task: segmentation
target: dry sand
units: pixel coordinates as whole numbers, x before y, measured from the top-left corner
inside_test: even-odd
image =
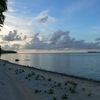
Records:
[[[100,100],[100,82],[90,81],[92,80],[81,79],[73,77],[62,75],[55,73],[39,70],[32,68],[15,64],[13,64],[3,60],[0,60],[0,100]],[[76,84],[78,85],[75,85]]]

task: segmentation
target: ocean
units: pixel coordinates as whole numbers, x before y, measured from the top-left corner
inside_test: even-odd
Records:
[[[70,75],[74,75],[75,76],[87,78],[100,81],[100,53],[31,53],[29,54],[5,54],[1,55],[1,59],[7,60],[7,61],[18,64],[28,66],[35,67],[40,69],[44,69],[50,71],[66,74]],[[18,63],[17,61],[16,63],[15,59],[19,59]]]

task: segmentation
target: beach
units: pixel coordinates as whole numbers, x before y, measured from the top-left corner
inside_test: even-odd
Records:
[[[50,71],[41,70],[27,66],[17,65],[19,64],[14,64],[4,60],[0,60],[0,100],[99,100],[100,98],[100,82],[95,81],[82,78],[74,77],[69,76],[57,73],[49,72]]]

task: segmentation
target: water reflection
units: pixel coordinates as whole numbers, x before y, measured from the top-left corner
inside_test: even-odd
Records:
[[[62,73],[64,73],[77,76],[92,78],[99,79],[100,81],[100,53],[96,54],[84,53],[80,54],[82,53],[76,53],[74,54],[71,53],[67,54],[10,54],[2,55],[1,58],[6,60],[10,60],[8,61],[15,63],[15,59],[19,59],[18,65],[19,64],[24,65],[28,66],[27,65],[42,69],[51,70],[49,71],[54,71]]]

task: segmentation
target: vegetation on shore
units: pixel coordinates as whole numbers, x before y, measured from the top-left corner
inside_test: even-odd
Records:
[[[6,10],[7,12],[7,0],[0,0],[0,30],[1,32],[1,27],[3,27],[5,18],[5,15],[3,14]]]
[[[18,53],[16,51],[8,50],[3,50],[0,45],[0,54],[7,53]]]
[[[51,78],[46,78],[44,75],[38,74],[34,71],[36,70],[30,70],[32,71],[28,72],[24,69],[9,68],[9,70],[13,71],[14,72],[16,73],[14,74],[21,75],[23,74],[24,76],[23,78],[27,79],[25,80],[31,82],[32,80],[37,83],[35,84],[34,85],[34,89],[33,93],[36,95],[38,94],[42,94],[46,93],[44,94],[48,96],[49,97],[50,95],[50,100],[60,100],[58,99],[63,100],[70,100],[70,98],[69,94],[74,95],[75,95],[79,94],[78,90],[84,94],[85,92],[86,97],[90,98],[92,95],[91,91],[88,91],[86,88],[82,87],[84,88],[79,88],[77,83],[76,85],[75,82],[70,81],[66,81],[62,83],[60,83],[56,81]],[[59,92],[59,98],[56,93],[58,90]],[[41,87],[40,89],[38,86],[39,84]],[[45,77],[45,81],[44,79]]]
[[[4,53],[18,53],[16,51],[6,50],[0,52],[1,54]]]

